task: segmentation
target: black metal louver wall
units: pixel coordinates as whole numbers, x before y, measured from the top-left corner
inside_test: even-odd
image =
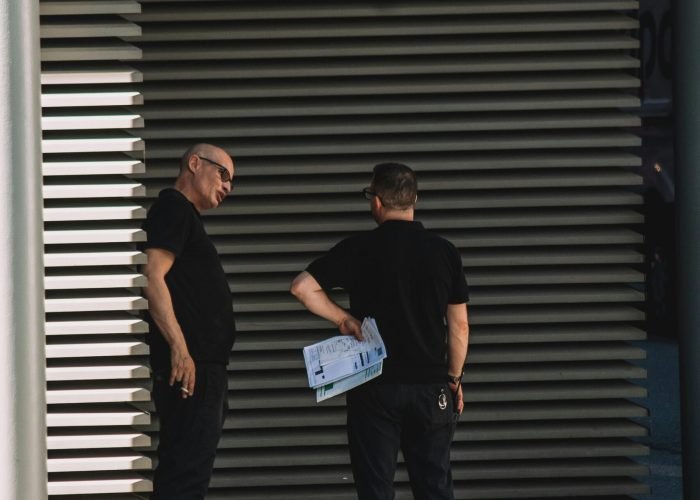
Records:
[[[471,348],[465,379],[466,408],[452,449],[457,498],[620,498],[646,491],[634,478],[647,472],[631,458],[647,452],[634,440],[647,432],[636,420],[647,412],[630,399],[644,397],[644,390],[633,382],[646,374],[633,363],[645,354],[630,342],[643,338],[641,243],[636,147],[640,141],[629,129],[637,126],[636,0],[327,2],[323,1],[144,1],[141,14],[128,16],[143,32],[130,40],[144,52],[142,61],[132,63],[142,72],[147,170],[139,179],[147,188],[146,204],[175,177],[178,157],[192,141],[210,141],[228,148],[236,159],[237,172],[232,198],[205,218],[230,276],[240,333],[230,364],[230,410],[210,492],[210,499],[354,499],[345,443],[343,398],[316,405],[302,368],[301,346],[334,333],[328,324],[304,312],[286,291],[291,278],[316,256],[347,234],[374,227],[359,191],[368,183],[372,165],[385,160],[403,161],[417,169],[421,189],[416,217],[458,245],[473,292]],[[405,470],[397,474],[398,499],[410,498]]]

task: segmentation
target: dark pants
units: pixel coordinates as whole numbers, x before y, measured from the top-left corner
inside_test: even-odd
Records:
[[[206,494],[213,469],[213,465],[227,410],[227,374],[225,364],[197,364],[196,369],[196,382],[193,396],[183,399],[179,384],[168,385],[169,372],[155,372],[153,379],[153,397],[160,424],[158,453],[158,464],[154,474],[152,500],[187,500],[204,499]]]
[[[369,383],[348,392],[348,436],[352,468],[359,500],[390,500],[394,498],[393,484],[399,447],[403,452],[415,500],[454,500],[450,462],[450,448],[457,420],[451,392],[447,384],[389,384]]]

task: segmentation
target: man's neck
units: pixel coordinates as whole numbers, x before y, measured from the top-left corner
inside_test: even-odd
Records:
[[[389,210],[384,212],[381,217],[379,224],[390,220],[409,221],[414,221],[414,208],[404,210]]]
[[[202,213],[203,209],[197,205],[196,201],[197,197],[193,190],[189,187],[191,186],[181,178],[178,178],[173,186],[175,190],[179,191],[188,201],[194,205],[198,212]]]

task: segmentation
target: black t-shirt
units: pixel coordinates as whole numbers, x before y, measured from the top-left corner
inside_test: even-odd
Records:
[[[386,346],[387,353],[380,381],[414,383],[443,382],[447,373],[446,324],[445,316],[448,304],[459,304],[468,302],[468,289],[459,253],[449,241],[424,229],[419,221],[388,220],[373,230],[352,236],[340,242],[325,255],[310,264],[307,270],[326,291],[336,287],[344,288],[349,294],[351,314],[360,320],[367,316],[374,317]]]
[[[175,189],[168,188],[160,192],[158,199],[150,209],[143,227],[147,233],[147,241],[142,248],[158,248],[167,250],[175,254],[175,262],[165,278],[172,299],[174,312],[183,332],[191,356],[197,362],[227,363],[235,338],[235,327],[231,292],[216,249],[206,233],[199,213],[184,195]],[[170,353],[169,346],[152,318],[147,314],[151,332],[147,337],[151,352],[151,362],[153,369],[170,369]]]

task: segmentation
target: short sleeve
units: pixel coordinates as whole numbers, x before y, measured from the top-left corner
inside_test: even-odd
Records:
[[[144,228],[147,234],[147,241],[143,249],[152,248],[159,248],[167,250],[179,257],[182,253],[191,225],[191,219],[187,206],[174,200],[160,198],[151,208],[148,213],[147,218],[144,224]]]
[[[452,270],[452,284],[449,296],[448,297],[448,303],[455,304],[467,303],[469,300],[469,294],[468,287],[459,252],[451,243],[449,246],[451,254],[450,259]]]
[[[348,289],[350,285],[352,274],[352,255],[350,251],[350,246],[347,240],[343,240],[332,248],[323,256],[312,262],[305,270],[312,275],[324,290],[329,290],[338,287]]]

